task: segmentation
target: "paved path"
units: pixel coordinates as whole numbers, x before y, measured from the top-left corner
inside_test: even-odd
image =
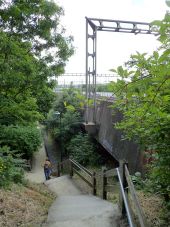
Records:
[[[30,172],[26,172],[25,176],[26,178],[27,179],[32,182],[37,183],[43,183],[45,180],[43,168],[42,166],[45,160],[46,156],[44,145],[43,143],[42,145],[38,152],[35,153],[33,157],[32,166],[32,170]]]
[[[117,221],[119,218],[119,214],[117,205],[113,205],[112,203],[105,201],[95,196],[82,194],[80,190],[70,178],[69,176],[64,176],[44,182],[49,188],[52,191],[57,194],[57,198],[54,202],[49,210],[48,218],[47,223],[42,226],[47,227],[118,227]]]
[[[46,147],[46,151],[48,154],[48,156],[53,166],[53,171],[56,172],[57,170],[57,162],[59,161],[61,157],[60,153],[60,149],[54,139],[51,138],[50,134],[48,134],[45,130],[43,134],[43,135],[45,147]]]
[[[49,189],[54,192],[57,196],[56,200],[53,203],[49,210],[47,222],[42,227],[118,227],[117,221],[119,218],[118,207],[112,204],[97,197],[90,195],[83,194],[76,184],[71,180],[69,176],[64,176],[45,181],[43,169],[41,165],[44,161],[46,157],[44,146],[42,145],[41,149],[34,155],[33,162],[33,167],[31,172],[26,173],[26,178],[31,181],[35,183],[41,183],[45,182]]]

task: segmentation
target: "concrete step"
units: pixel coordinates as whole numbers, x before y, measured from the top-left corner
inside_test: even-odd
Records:
[[[46,226],[55,227],[76,227],[74,226],[84,227],[82,226],[90,227],[94,226],[99,227],[117,227],[117,221],[119,218],[119,214],[117,205],[113,205],[112,203],[105,201],[99,198],[94,196],[84,195],[75,195],[73,196],[62,196],[56,199],[56,200],[50,208]]]
[[[47,222],[42,226],[47,227],[118,227],[118,221],[120,217],[117,205],[115,205],[107,201],[101,199],[95,196],[89,195],[83,195],[71,179],[67,176],[63,176],[58,178],[47,181],[46,184],[51,190],[57,194],[57,198],[52,205],[49,210]]]

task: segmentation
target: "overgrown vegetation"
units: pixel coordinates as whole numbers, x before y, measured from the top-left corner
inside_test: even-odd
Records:
[[[76,160],[81,164],[84,166],[95,165],[97,165],[99,162],[99,158],[100,156],[95,151],[96,147],[94,143],[90,137],[86,134],[78,133],[80,134],[75,135],[70,141],[68,146],[67,149],[69,151],[70,157],[72,157]]]
[[[122,121],[116,124],[116,128],[121,129],[124,133],[124,139],[133,139],[148,156],[150,153],[150,162],[147,168],[149,175],[149,180],[152,185],[153,192],[161,194],[164,198],[168,210],[169,209],[170,203],[170,133],[170,74],[170,37],[169,33],[170,29],[170,14],[167,12],[163,21],[157,21],[153,22],[159,31],[159,40],[161,44],[160,48],[157,50],[150,56],[138,53],[131,56],[131,58],[124,67],[120,66],[115,70],[111,70],[118,74],[121,78],[120,80],[111,84],[113,92],[116,98],[113,108],[116,108],[123,113],[123,117]]]
[[[1,180],[1,186],[8,184],[11,181],[17,182],[16,177],[13,176],[14,173],[18,174],[18,170],[15,162],[19,162],[20,158],[24,158],[29,159],[38,148],[41,142],[40,132],[37,128],[37,122],[43,120],[47,115],[51,107],[55,97],[53,90],[55,83],[53,78],[64,72],[64,66],[69,57],[73,54],[72,37],[65,37],[64,29],[60,23],[60,18],[63,14],[63,9],[52,1],[42,0],[44,1],[11,1],[5,0],[0,2],[0,91],[0,147],[9,146],[5,154],[2,147],[0,150],[1,169],[3,176],[3,181]],[[20,154],[19,158],[15,154]]]
[[[99,155],[95,151],[96,149],[94,143],[90,137],[86,134],[82,133],[81,125],[83,121],[83,110],[85,102],[85,99],[78,89],[74,89],[71,85],[70,88],[65,90],[57,96],[56,100],[53,107],[48,116],[47,124],[47,128],[52,134],[56,140],[60,143],[63,154],[67,157],[71,157],[76,160],[84,166],[89,165],[96,165],[99,160]]]
[[[0,187],[9,188],[12,182],[17,183],[22,183],[23,181],[23,168],[22,168],[24,164],[23,160],[13,151],[11,152],[7,146],[3,146],[5,147],[0,148],[0,176],[1,174],[0,181]]]
[[[0,129],[0,138],[1,144],[2,146],[7,145],[11,150],[12,151],[16,151],[19,155],[20,153],[22,157],[26,159],[30,159],[35,151],[38,149],[41,143],[41,139],[40,130],[33,126],[14,126],[10,125],[12,126],[2,126]]]

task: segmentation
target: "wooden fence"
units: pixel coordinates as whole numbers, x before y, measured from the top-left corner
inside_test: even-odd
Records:
[[[59,165],[57,166],[58,172],[57,170],[58,174],[59,177],[62,171],[63,173],[63,170],[66,170],[68,174],[70,174],[71,178],[74,174],[76,174],[92,188],[92,194],[95,195],[96,195],[96,176],[95,178],[96,173],[90,171],[74,160],[70,159],[69,159],[57,164]],[[80,173],[83,172],[87,177]]]
[[[119,204],[122,216],[127,217],[128,221],[130,227],[134,227],[138,226],[143,227],[148,227],[144,214],[142,210],[132,181],[129,172],[128,168],[128,164],[120,160],[120,164],[119,168],[108,170],[103,170],[101,175],[100,175],[102,179],[102,198],[106,200],[107,200],[107,193],[109,192],[113,192],[114,194],[115,185],[112,185],[108,183],[108,178],[115,177],[117,178],[120,186],[120,189]],[[69,173],[71,177],[75,174],[76,174],[92,188],[92,191],[93,195],[96,195],[97,186],[96,185],[96,173],[90,171],[74,160],[70,159],[58,164],[58,176],[61,176],[60,175],[63,170],[63,169],[67,169],[67,173]],[[90,178],[90,180],[85,177],[80,173],[82,172]],[[132,207],[132,201],[135,211],[136,214],[134,214]],[[131,199],[131,203],[130,200],[131,197]]]

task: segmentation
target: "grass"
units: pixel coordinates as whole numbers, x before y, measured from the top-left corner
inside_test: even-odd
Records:
[[[42,225],[46,220],[48,212],[49,207],[54,199],[54,195],[50,192],[48,190],[46,186],[42,184],[38,184],[28,183],[27,184],[26,186],[13,184],[10,190],[8,190],[0,189],[0,226],[11,227],[18,227],[16,226],[25,227],[37,227]]]
[[[152,227],[159,227],[161,226],[160,211],[161,211],[163,207],[162,206],[163,201],[162,198],[158,195],[153,194],[144,192],[145,191],[139,190],[137,193],[139,200],[141,206],[143,210],[147,221],[149,226]]]

